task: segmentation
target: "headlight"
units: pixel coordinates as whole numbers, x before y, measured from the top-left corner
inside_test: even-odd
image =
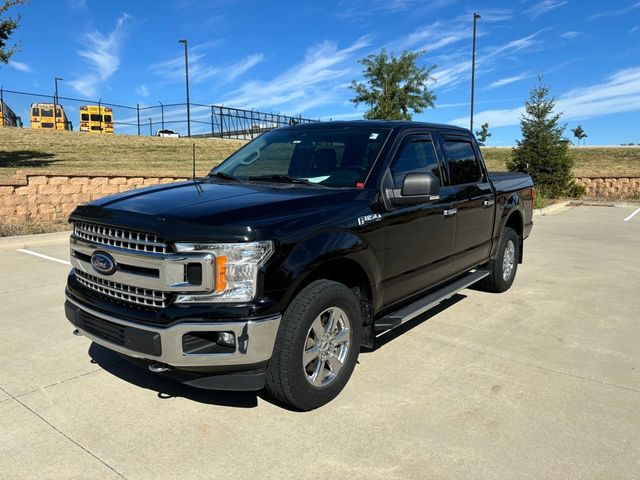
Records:
[[[215,258],[214,274],[215,284],[213,293],[207,294],[179,294],[176,299],[176,303],[209,303],[246,302],[252,300],[256,294],[258,270],[266,261],[273,252],[273,244],[270,240],[262,242],[206,244],[186,243],[179,243],[175,245],[177,253],[191,253],[204,252],[213,254]]]

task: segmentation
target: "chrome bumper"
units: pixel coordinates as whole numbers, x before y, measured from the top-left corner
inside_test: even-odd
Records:
[[[79,326],[74,325],[82,334],[94,342],[107,348],[131,357],[150,360],[166,364],[175,367],[197,367],[239,365],[248,365],[266,361],[271,358],[281,318],[279,315],[261,319],[241,322],[195,323],[182,323],[166,328],[158,328],[131,322],[96,311],[79,303],[67,295],[67,301],[79,309],[95,317],[126,327],[130,327],[159,335],[161,344],[161,354],[157,356],[139,352],[117,344],[88,332]],[[234,333],[236,338],[236,350],[232,353],[192,354],[183,352],[182,345],[182,336],[190,332],[215,332],[217,331],[230,331]]]

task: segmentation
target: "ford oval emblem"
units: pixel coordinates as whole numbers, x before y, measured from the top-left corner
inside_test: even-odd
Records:
[[[95,252],[91,257],[91,264],[96,271],[104,275],[111,275],[117,270],[117,266],[116,262],[111,255],[103,252]]]

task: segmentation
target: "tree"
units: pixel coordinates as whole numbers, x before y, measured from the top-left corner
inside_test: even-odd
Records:
[[[434,79],[431,75],[436,66],[420,67],[416,66],[416,60],[424,55],[426,51],[413,52],[403,51],[399,58],[392,53],[388,55],[385,48],[377,55],[369,55],[358,62],[364,66],[363,75],[366,81],[362,83],[353,80],[349,88],[355,92],[355,97],[351,100],[356,106],[362,103],[369,105],[370,109],[363,115],[365,119],[411,120],[413,113],[420,113],[425,109],[429,107],[433,108],[436,96],[428,87],[428,82]]]
[[[578,126],[571,130],[578,141],[578,143],[582,140],[586,138],[588,136],[580,124]]]
[[[20,16],[12,17],[2,17],[11,7],[26,3],[26,0],[4,0],[0,6],[0,62],[7,64],[10,58],[18,49],[18,45],[14,44],[10,48],[7,44],[10,37],[19,24],[20,20]]]
[[[527,172],[531,175],[539,191],[546,196],[558,196],[572,192],[573,187],[572,177],[573,159],[569,153],[569,142],[564,136],[565,124],[559,124],[561,113],[554,112],[556,102],[554,97],[549,97],[549,88],[544,82],[542,75],[538,75],[538,85],[531,90],[528,98],[525,102],[525,111],[520,120],[522,139],[517,141],[510,158],[507,162],[507,168],[511,171]]]
[[[476,137],[478,141],[481,145],[484,145],[487,139],[488,138],[492,136],[492,135],[493,134],[488,131],[489,126],[488,123],[485,123],[481,125],[481,130],[475,132]]]

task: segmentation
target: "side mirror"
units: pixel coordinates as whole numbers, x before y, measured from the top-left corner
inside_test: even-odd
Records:
[[[431,173],[423,172],[408,173],[405,177],[401,189],[386,189],[387,196],[391,204],[396,205],[416,204],[423,203],[439,199],[440,186],[440,179]]]

